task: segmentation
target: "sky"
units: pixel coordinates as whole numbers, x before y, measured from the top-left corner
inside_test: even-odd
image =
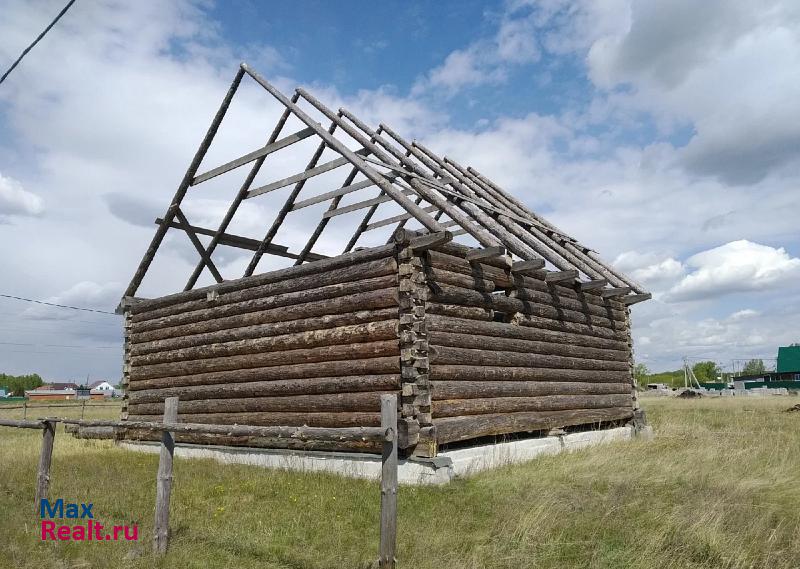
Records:
[[[346,106],[374,126],[383,121],[408,138],[480,171],[653,291],[653,300],[633,306],[635,357],[652,370],[677,369],[684,357],[715,360],[729,369],[734,359],[775,358],[778,346],[800,341],[800,3],[789,1],[510,0],[505,2],[253,2],[80,0],[0,87],[0,294],[113,312],[179,182],[241,61],[246,61],[286,93],[302,85],[333,109]],[[60,309],[0,297],[0,373],[38,373],[51,380],[119,379],[121,370],[121,317]],[[251,82],[241,89],[203,165],[211,167],[262,146],[280,111],[274,101]],[[0,0],[0,68],[6,68],[63,7],[61,1]],[[170,233],[139,293],[153,297],[181,289],[197,258],[185,235]],[[241,180],[226,175],[192,196],[185,209],[193,224],[216,227]],[[233,223],[237,233],[261,239],[278,206],[270,199],[244,207]],[[265,166],[264,183],[302,169],[311,150]],[[240,276],[249,258],[222,247],[214,257],[226,279]],[[281,238],[294,249],[303,244],[311,223],[301,217]],[[340,231],[325,233],[318,251],[335,255],[342,247]],[[259,271],[275,268],[265,259]]]

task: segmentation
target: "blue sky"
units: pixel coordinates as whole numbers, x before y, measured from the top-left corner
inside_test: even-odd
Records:
[[[634,307],[636,358],[656,370],[678,367],[683,356],[712,358],[724,365],[733,358],[774,357],[777,346],[800,340],[800,243],[796,219],[800,198],[800,10],[794,2],[590,0],[511,0],[495,2],[249,2],[80,0],[0,89],[0,292],[109,311],[114,307],[153,233],[152,219],[163,212],[239,62],[245,60],[287,92],[302,84],[334,109],[344,104],[374,126],[383,120],[404,135],[478,169],[653,290],[654,300]],[[118,377],[121,364],[119,322],[113,316],[66,312],[0,299],[0,372],[39,372],[51,378]],[[247,88],[232,108],[232,126],[211,149],[208,162],[229,160],[261,144],[278,108],[257,89]],[[4,0],[0,31],[0,62],[11,62],[62,6],[57,0]],[[143,291],[152,296],[179,289],[195,260],[186,238],[169,238]],[[191,220],[215,226],[233,191],[223,180],[207,194],[196,194],[186,207]],[[263,201],[236,222],[239,233],[260,238],[275,205]],[[217,260],[226,278],[238,278],[247,260],[230,253]],[[300,218],[285,237],[293,245],[308,233],[310,222]],[[319,246],[332,252],[342,249],[334,231]],[[270,169],[276,178],[297,166],[290,161]]]

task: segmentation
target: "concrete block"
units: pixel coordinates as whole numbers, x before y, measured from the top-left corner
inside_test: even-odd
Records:
[[[438,456],[450,459],[452,463],[453,475],[458,476],[468,476],[475,473],[500,466],[528,461],[544,454],[555,454],[561,451],[561,444],[558,437],[543,437],[545,438],[526,439],[460,449],[442,452]]]
[[[627,426],[616,428],[603,430],[589,431],[569,434],[562,437],[564,450],[571,451],[582,449],[593,445],[622,440],[630,440],[633,436],[633,428]]]
[[[598,444],[631,439],[633,435],[633,426],[510,441],[444,451],[434,458],[413,457],[399,461],[398,478],[400,485],[439,485],[448,483],[456,477],[465,477],[483,471],[501,466],[529,461],[544,455],[553,455],[563,451],[574,451]],[[381,472],[381,456],[358,453],[307,451],[220,446],[208,446],[179,443],[175,447],[175,455],[180,458],[212,459],[224,464],[242,464],[267,468],[297,471],[322,471],[348,477],[379,480]],[[160,443],[143,441],[119,441],[118,445],[122,448],[134,451],[156,453],[160,452]],[[639,436],[649,440],[652,436],[652,427],[646,426],[640,432]]]

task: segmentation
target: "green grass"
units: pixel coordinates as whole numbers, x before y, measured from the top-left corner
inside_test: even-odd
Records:
[[[797,398],[683,399],[661,398],[644,402],[657,435],[653,442],[617,443],[503,468],[440,488],[402,487],[399,498],[399,567],[434,568],[578,567],[583,568],[800,568],[800,413],[783,413]],[[345,479],[330,475],[285,473],[197,460],[176,460],[171,523],[173,534],[170,550],[164,560],[155,560],[150,553],[157,456],[117,450],[107,441],[78,441],[58,430],[54,455],[51,496],[79,502],[92,501],[97,519],[105,525],[139,523],[139,542],[79,543],[42,543],[32,502],[40,433],[2,428],[0,436],[0,567],[36,568],[133,567],[349,568],[369,566],[377,553],[379,500],[377,483]],[[114,409],[93,409],[94,418]]]

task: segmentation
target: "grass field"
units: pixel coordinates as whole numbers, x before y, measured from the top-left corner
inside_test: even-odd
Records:
[[[402,487],[399,498],[399,567],[434,568],[578,567],[583,568],[800,568],[800,413],[784,413],[798,398],[680,400],[665,398],[644,400],[657,436],[654,442],[619,443],[507,467],[439,488]],[[194,460],[176,460],[171,525],[174,532],[169,553],[158,562],[150,554],[157,457],[115,449],[110,442],[75,440],[58,429],[53,462],[51,496],[77,502],[93,502],[95,517],[105,525],[138,523],[139,542],[41,543],[32,501],[40,433],[0,427],[0,568],[152,567],[333,568],[368,567],[377,554],[379,499],[377,483],[343,479],[331,475],[286,473]],[[87,418],[113,413],[113,409],[92,409]],[[2,417],[15,417],[14,410],[5,410]]]

